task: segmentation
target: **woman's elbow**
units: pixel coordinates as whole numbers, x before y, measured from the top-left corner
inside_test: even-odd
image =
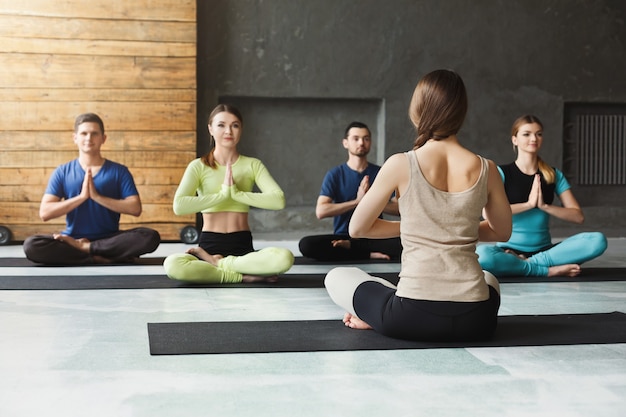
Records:
[[[579,224],[583,224],[585,220],[584,214],[581,210],[579,213],[579,216],[575,219],[575,223]]]
[[[493,236],[488,240],[492,240],[500,242],[506,242],[510,239],[512,232],[512,221],[503,221],[495,224],[485,221],[486,225],[490,231],[489,233]]]
[[[511,228],[507,228],[509,229],[498,231],[497,234],[497,241],[502,242],[506,242],[510,239],[512,232]]]
[[[182,209],[181,204],[176,200],[174,200],[173,205],[173,211],[175,215],[182,215],[186,214]]]
[[[365,235],[365,231],[363,228],[356,224],[352,222],[350,222],[348,229],[349,236],[355,238],[362,238],[366,237]]]
[[[285,194],[283,194],[281,193],[280,197],[278,200],[278,210],[281,210],[287,207],[287,201],[285,198]]]
[[[275,200],[276,202],[273,208],[276,210],[281,210],[285,208],[286,206],[286,199],[283,191],[275,193]]]

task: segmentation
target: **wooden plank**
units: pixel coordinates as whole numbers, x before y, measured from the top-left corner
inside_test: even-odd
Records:
[[[141,150],[150,151],[196,151],[196,131],[112,131],[106,130],[107,139],[102,151],[137,151]],[[16,151],[37,149],[37,151],[75,151],[78,155],[77,146],[73,140],[73,120],[68,120],[66,132],[54,131],[0,131],[0,145],[3,151]],[[152,126],[142,126],[139,122],[135,128],[148,128]],[[4,182],[0,178],[0,183]]]
[[[0,53],[60,54],[72,54],[94,56],[100,55],[104,56],[159,57],[194,57],[196,52],[196,43],[163,42],[116,41],[102,40],[60,39],[43,39],[0,37]]]
[[[38,217],[40,199],[53,169],[77,156],[76,147],[72,140],[73,119],[80,113],[92,111],[102,115],[107,129],[108,140],[104,149],[104,156],[128,166],[133,173],[142,199],[144,211],[141,217],[122,216],[122,224],[128,226],[151,224],[166,238],[178,240],[182,226],[195,222],[196,215],[174,216],[172,209],[173,194],[187,164],[196,157],[196,0],[96,0],[89,2],[74,0],[55,2],[48,0],[29,0],[25,2],[0,0],[0,112],[2,119],[0,140],[0,222],[20,225],[24,237],[34,233],[35,228],[47,228],[57,232],[65,226],[63,217],[44,223]]]
[[[12,235],[11,242],[23,242],[29,236],[37,234],[49,234],[58,233],[64,229],[64,225],[44,224],[13,224],[9,226]],[[124,230],[136,227],[148,227],[158,231],[161,237],[161,242],[170,241],[179,242],[181,229],[189,225],[195,226],[195,223],[187,223],[183,222],[177,223],[148,223],[139,223],[131,225],[121,224],[119,229]]]
[[[13,202],[35,202],[40,203],[48,181],[44,178],[44,183],[33,186],[26,187],[22,185],[4,185],[0,186],[0,201]],[[177,184],[170,184],[168,185],[137,185],[138,192],[143,203],[158,204],[172,204]]]
[[[25,186],[34,185],[38,185],[46,183],[54,168],[25,168],[19,167],[17,168],[0,168],[0,186],[11,185],[21,185]]]
[[[40,202],[43,194],[43,188],[38,185],[36,186],[30,186],[26,187],[22,185],[3,185],[0,188],[0,201],[15,202]]]
[[[195,89],[167,89],[163,88],[131,89],[109,89],[105,88],[99,89],[80,89],[58,88],[53,89],[44,87],[34,88],[25,87],[23,88],[0,88],[0,96],[3,101],[13,102],[36,101],[65,102],[63,101],[78,102],[84,101],[87,97],[90,101],[118,101],[122,100],[126,102],[191,102],[195,103],[197,99]]]
[[[34,224],[42,222],[39,216],[39,202],[0,202],[0,225],[7,225],[24,223],[27,224]],[[50,223],[58,224],[64,222],[64,218],[51,220]]]
[[[1,53],[0,58],[0,88],[11,88],[22,87],[49,90],[59,88],[84,89],[157,89],[161,88],[172,89],[194,89],[196,85],[196,57],[183,58],[163,57],[101,56]],[[85,74],[97,74],[97,76],[89,76]]]
[[[0,101],[0,114],[2,114],[2,130],[25,130],[44,131],[55,130],[68,131],[68,124],[73,130],[73,122],[76,116],[87,111],[99,114],[106,126],[113,126],[119,130],[137,130],[137,125],[149,126],[151,130],[196,131],[195,103],[159,102],[144,103],[138,102],[44,102],[12,102]]]
[[[75,18],[91,18],[98,19],[104,17],[112,19],[129,20],[184,21],[193,22],[196,18],[196,0],[160,0],[156,1],[146,0],[94,0],[90,1],[78,0],[65,0],[61,1],[39,0],[18,1],[14,0],[0,0],[0,13],[7,15],[20,15],[43,16]]]
[[[134,224],[148,221],[150,222],[165,223],[174,222],[172,223],[181,222],[195,222],[196,215],[192,214],[180,216],[174,214],[172,204],[171,202],[166,204],[142,204],[143,211],[140,217],[135,217],[127,215],[121,215],[121,222],[128,224]]]
[[[19,168],[0,168],[0,187],[20,185],[21,186],[37,186],[40,194],[43,194],[54,167],[42,168]],[[131,172],[137,186],[144,185],[178,185],[182,176],[186,166],[168,168],[136,167],[131,168]]]
[[[36,224],[43,223],[39,217],[39,202],[0,202],[0,224],[4,225],[17,224]],[[178,216],[173,213],[172,204],[142,204],[143,210],[141,217],[136,217],[125,215],[121,215],[121,221],[128,224],[134,224],[142,222],[171,223],[195,221],[195,214],[182,216]],[[64,224],[64,217],[50,220],[46,223]]]
[[[147,185],[158,184],[169,184],[178,186],[183,175],[186,165],[185,166],[164,168],[140,167],[133,167],[132,172],[135,182],[138,186],[143,184]]]
[[[169,185],[136,185],[143,204],[157,204],[172,205],[173,203],[174,197],[178,184],[173,184]]]
[[[105,18],[89,19],[58,17],[50,17],[0,14],[0,36],[7,37],[57,39],[126,40],[158,42],[175,42],[196,43],[196,21],[181,22],[169,21],[122,20]]]
[[[191,160],[195,158],[195,152],[174,152],[148,151],[120,152],[103,150],[104,157],[127,166],[131,171],[136,167],[153,167],[158,168],[179,167],[186,166]],[[24,166],[41,168],[50,167],[56,167],[77,157],[77,153],[68,151],[54,152],[41,152],[15,151],[13,152],[4,152],[0,153],[0,167],[9,168],[19,168]]]

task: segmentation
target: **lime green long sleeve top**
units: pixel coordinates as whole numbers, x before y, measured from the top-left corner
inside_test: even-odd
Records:
[[[223,184],[226,173],[226,166],[219,165],[214,169],[204,164],[200,158],[194,160],[187,166],[174,197],[173,208],[175,214],[182,215],[201,212],[205,213],[228,212],[249,212],[250,206],[264,209],[279,210],[285,208],[285,197],[283,191],[260,160],[240,155],[236,162],[231,166],[234,185],[230,186]],[[255,183],[260,192],[252,192]]]

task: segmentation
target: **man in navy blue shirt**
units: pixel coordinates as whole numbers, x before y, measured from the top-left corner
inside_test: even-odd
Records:
[[[349,236],[348,227],[352,213],[369,188],[381,167],[368,161],[367,156],[371,148],[371,132],[366,124],[359,122],[352,122],[347,126],[342,142],[344,147],[348,152],[348,158],[347,162],[333,168],[326,173],[316,205],[316,216],[321,219],[333,216],[334,234],[306,236],[299,241],[299,248],[303,256],[322,261],[344,261],[368,259],[397,259],[401,252],[400,238],[384,239],[353,239]],[[388,214],[398,215],[398,206],[396,200],[392,198],[383,211]]]
[[[143,254],[153,252],[160,243],[160,236],[154,229],[136,228],[125,231],[119,231],[120,214],[139,216],[142,211],[141,201],[132,176],[127,167],[104,158],[100,149],[107,139],[102,119],[94,113],[86,113],[78,116],[75,122],[73,138],[79,152],[78,158],[56,168],[51,177],[41,202],[39,214],[43,221],[65,216],[66,228],[58,234],[29,236],[24,243],[24,251],[28,259],[34,262],[53,265],[74,265],[131,261]]]

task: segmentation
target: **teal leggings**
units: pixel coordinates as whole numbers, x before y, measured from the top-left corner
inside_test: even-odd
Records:
[[[288,249],[272,247],[268,247],[257,251],[251,252],[241,256],[226,256],[219,261],[217,267],[208,262],[201,260],[190,254],[174,254],[167,257],[164,262],[165,273],[172,279],[196,283],[241,283],[243,275],[273,276],[283,273],[290,269],[294,261],[294,255]]]
[[[535,253],[526,260],[520,258],[514,254],[506,253],[504,248],[493,245],[478,245],[476,251],[479,256],[478,260],[482,268],[498,277],[505,276],[547,276],[549,267],[558,265],[573,264],[581,264],[600,256],[607,249],[607,241],[605,236],[598,232],[588,232],[574,235],[546,250]]]

